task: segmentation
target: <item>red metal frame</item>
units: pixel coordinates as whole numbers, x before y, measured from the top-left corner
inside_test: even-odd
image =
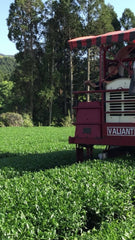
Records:
[[[108,113],[134,113],[135,115],[135,111],[131,110],[132,111],[120,111],[114,112],[116,111],[110,112],[112,111],[106,112],[105,109],[105,102],[111,102],[109,101],[105,101],[103,96],[102,95],[101,102],[101,103],[97,101],[93,102],[85,102],[81,103],[82,107],[78,106],[73,108],[77,111],[81,108],[84,110],[85,108],[86,110],[88,109],[87,105],[89,104],[93,110],[94,108],[95,110],[100,109],[100,122],[97,122],[96,119],[97,116],[95,114],[91,116],[89,116],[91,119],[92,121],[94,117],[95,124],[97,124],[101,126],[100,130],[101,130],[100,138],[89,138],[81,137],[79,140],[79,137],[69,137],[69,143],[87,144],[87,145],[91,144],[96,145],[94,144],[105,145],[117,145],[121,146],[122,145],[126,145],[130,146],[130,145],[134,146],[135,144],[135,136],[133,136],[127,137],[129,136],[115,137],[111,136],[111,139],[107,136],[106,131],[107,127],[112,127],[110,126],[117,127],[135,127],[135,122],[133,123],[106,123],[105,120],[105,114]],[[84,91],[73,92],[73,94],[78,95],[84,93],[82,94],[93,93],[99,93],[103,95],[104,95],[105,92],[119,92],[120,90],[118,89],[113,90],[112,88],[112,90],[108,90]],[[82,114],[80,112],[79,118],[74,125],[76,125],[76,126],[80,124],[80,119],[82,119],[84,115],[80,115]],[[119,102],[134,102],[134,100],[130,99],[132,100],[119,100]],[[88,119],[89,120],[86,124],[86,121],[84,122],[81,121],[81,124],[87,125],[91,124],[90,120]],[[123,91],[128,91],[128,89],[121,89],[122,92]],[[133,143],[133,139],[134,137],[134,141]],[[114,102],[116,102],[115,99]],[[92,105],[93,103],[93,107]]]
[[[74,137],[69,137],[69,143],[76,144],[76,153],[77,161],[81,161],[83,154],[83,148],[85,147],[87,151],[87,155],[92,156],[92,150],[94,145],[107,145],[112,146],[110,145],[119,146],[135,146],[135,122],[106,122],[106,114],[116,113],[119,114],[128,114],[132,113],[135,114],[135,110],[121,111],[105,111],[105,104],[111,102],[106,100],[104,96],[108,92],[118,92],[127,91],[130,89],[113,89],[107,90],[103,89],[102,85],[105,78],[106,61],[106,51],[109,49],[107,44],[111,37],[111,42],[120,42],[121,37],[122,35],[123,37],[122,41],[129,41],[135,39],[135,29],[131,29],[124,32],[120,31],[106,34],[98,36],[91,36],[70,40],[69,41],[71,49],[79,47],[87,46],[89,40],[91,41],[91,45],[99,45],[100,41],[100,73],[99,80],[100,90],[82,91],[77,91],[72,93],[77,97],[81,94],[88,94],[97,93],[101,94],[101,102],[97,101],[93,102],[84,102],[80,103],[74,108],[76,111],[76,122],[73,124],[76,126],[75,135]],[[113,100],[113,103],[118,102],[124,102],[128,103],[131,102],[135,102],[135,100],[131,99],[127,99],[123,100],[116,100],[118,101]],[[123,62],[133,60],[135,61],[135,57],[133,58],[123,59],[121,60],[117,59],[117,61],[123,64]],[[132,36],[131,38],[130,33]]]

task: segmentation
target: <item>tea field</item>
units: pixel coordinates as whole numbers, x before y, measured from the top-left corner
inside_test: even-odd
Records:
[[[135,163],[134,156],[127,155],[122,158],[99,160],[96,154],[101,151],[100,146],[94,148],[94,159],[78,164],[75,161],[75,145],[68,145],[68,137],[74,135],[74,127],[65,128],[65,127],[58,128],[52,127],[40,127],[24,128],[11,127],[7,128],[0,128],[0,240],[85,240],[130,240],[135,239]]]

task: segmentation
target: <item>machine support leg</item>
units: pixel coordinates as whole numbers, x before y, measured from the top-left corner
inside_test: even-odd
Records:
[[[83,147],[82,147],[78,145],[76,145],[76,161],[79,162],[83,162]]]
[[[90,157],[90,148],[88,147],[86,147],[86,154],[88,160]]]
[[[86,148],[87,159],[90,159],[88,158],[93,159],[93,145],[91,145],[87,147]]]
[[[93,145],[91,145],[90,148],[90,159],[93,159]]]
[[[76,146],[76,161],[79,162],[83,162],[84,159],[84,155],[83,146],[82,146],[78,144]],[[86,158],[85,159],[89,160],[87,159],[93,159],[93,145],[88,145],[90,146],[86,146]]]

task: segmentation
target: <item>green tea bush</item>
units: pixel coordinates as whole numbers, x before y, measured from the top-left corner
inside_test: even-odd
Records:
[[[68,115],[64,118],[61,120],[61,126],[66,127],[71,127],[72,125],[72,120],[70,114],[70,112],[68,112]]]
[[[0,116],[0,122],[3,123],[4,126],[23,126],[23,120],[22,116],[18,113],[10,112],[6,112],[8,113],[2,113]]]
[[[0,127],[5,127],[4,123],[1,121],[0,122]]]
[[[25,113],[25,114],[22,115],[23,119],[23,126],[26,127],[33,127],[33,123],[31,118],[30,115]]]
[[[97,147],[94,148],[94,160],[81,163],[75,163],[75,146],[68,144],[68,136],[74,136],[74,128],[61,127],[47,127],[19,128],[15,127],[13,128],[1,128],[0,140],[1,144],[0,155],[0,239],[5,240],[23,240],[27,239],[32,240],[129,240],[135,240],[135,164],[134,157],[128,155],[122,158],[101,160],[96,159]]]

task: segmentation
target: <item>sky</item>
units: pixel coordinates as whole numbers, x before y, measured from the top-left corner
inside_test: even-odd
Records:
[[[18,52],[15,46],[15,43],[11,42],[8,38],[8,29],[6,21],[7,17],[8,19],[10,4],[14,2],[14,0],[5,0],[3,1],[1,0],[0,13],[0,53],[2,54],[9,55],[13,55],[17,53]],[[135,1],[131,0],[105,0],[105,4],[111,3],[110,4],[114,7],[114,11],[118,14],[117,15],[119,19],[122,15],[122,12],[123,14],[125,8],[129,8],[135,15]]]
[[[0,0],[1,1],[0,6],[0,54],[11,55],[13,55],[17,53],[18,52],[15,46],[15,43],[14,43],[9,40],[7,34],[8,36],[8,29],[6,19],[7,19],[9,14],[9,10],[10,4],[14,2],[13,0],[3,0],[5,1]]]
[[[110,4],[114,7],[114,11],[117,13],[118,19],[121,18],[122,14],[123,13],[125,8],[129,8],[135,15],[135,1],[133,0],[104,0],[105,4]]]

